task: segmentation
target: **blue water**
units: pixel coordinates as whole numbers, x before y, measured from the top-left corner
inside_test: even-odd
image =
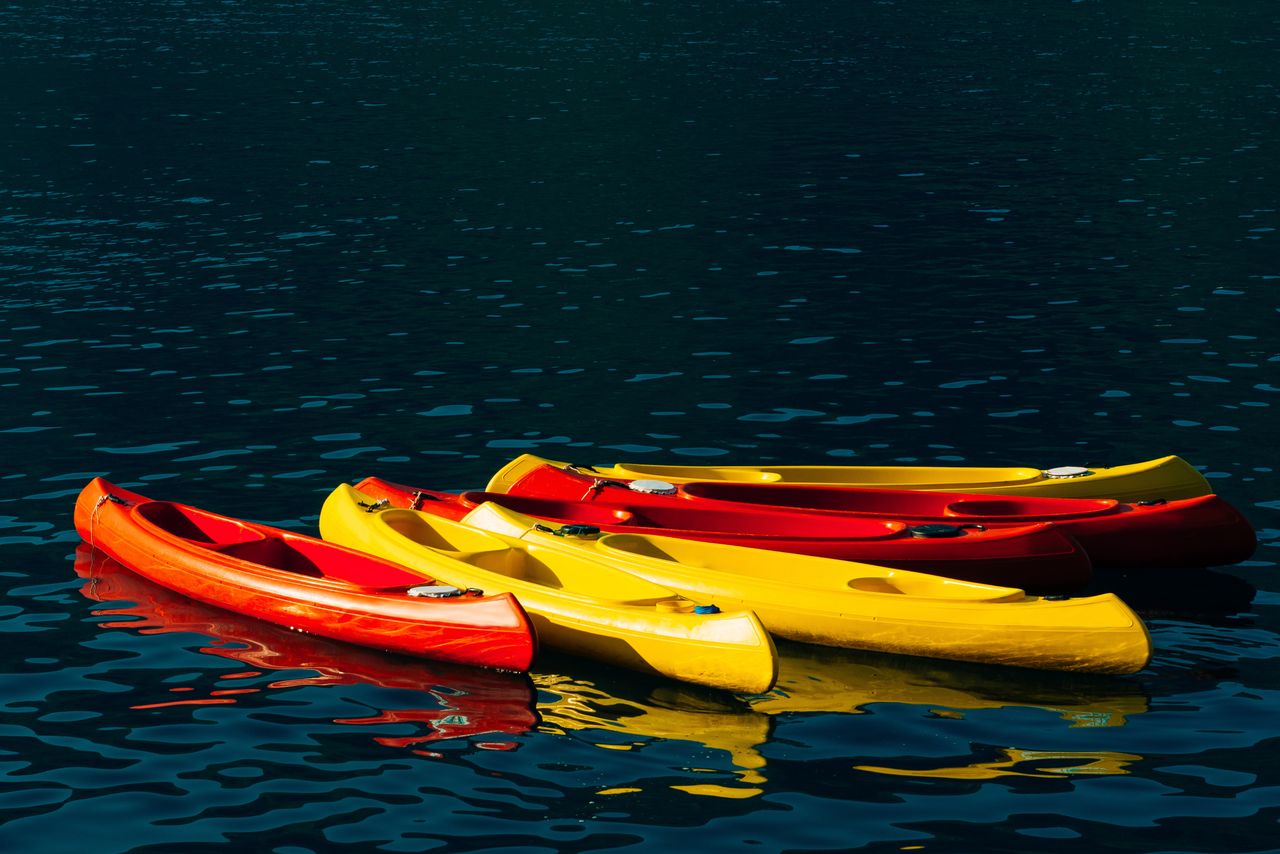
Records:
[[[560,851],[1072,851],[1280,851],[1280,679],[1277,286],[1277,7],[1265,2],[958,2],[501,3],[166,0],[47,0],[0,7],[0,535],[4,597],[0,604],[0,843],[5,851]],[[404,660],[293,635],[186,602],[79,548],[70,513],[77,490],[95,474],[150,495],[313,533],[321,499],[335,484],[372,474],[440,489],[478,488],[501,463],[526,450],[569,461],[1112,464],[1180,453],[1259,529],[1253,560],[1204,572],[1104,578],[1146,617],[1157,652],[1135,677],[1091,679],[784,645],[780,687],[767,697],[733,697],[547,654],[527,678]]]

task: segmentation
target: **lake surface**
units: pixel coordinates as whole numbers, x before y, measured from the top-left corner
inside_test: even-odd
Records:
[[[1277,150],[1280,9],[1264,2],[830,2],[626,3],[50,1],[0,7],[0,390],[2,396],[0,841],[5,851],[429,851],[1069,851],[1280,851],[1280,547]],[[545,655],[528,678],[404,660],[304,637],[183,601],[81,547],[70,517],[75,494],[95,474],[145,493],[314,534],[320,503],[334,485],[372,474],[444,490],[480,487],[503,462],[524,451],[569,461],[1107,465],[1182,454],[1255,523],[1261,544],[1252,561],[1204,571],[1103,577],[1147,619],[1157,652],[1149,667],[1131,678],[1085,678],[783,645],[782,680],[771,695],[741,697],[648,679],[573,658]]]

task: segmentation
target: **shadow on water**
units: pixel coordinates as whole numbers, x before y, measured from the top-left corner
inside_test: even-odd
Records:
[[[310,686],[366,685],[420,694],[421,707],[376,709],[370,716],[337,718],[334,723],[354,725],[415,724],[422,729],[407,737],[375,737],[376,742],[393,747],[409,747],[422,743],[490,734],[515,734],[527,732],[537,725],[532,684],[526,676],[387,654],[306,635],[196,602],[130,572],[124,565],[83,544],[76,549],[75,570],[85,581],[80,594],[105,606],[93,611],[103,629],[126,629],[140,634],[195,633],[211,638],[199,651],[244,664],[247,671],[217,676],[218,681],[242,680],[245,687],[197,689],[188,683],[171,689],[168,697],[136,702],[129,708],[142,710],[179,706],[225,705],[239,702],[249,695]],[[263,671],[310,671],[312,675],[291,675],[263,683]]]
[[[1144,618],[1169,617],[1194,617],[1203,623],[1227,619],[1249,609],[1257,592],[1255,585],[1237,576],[1207,568],[1192,569],[1143,570],[1095,570],[1094,579],[1082,596],[1110,592],[1120,597]]]

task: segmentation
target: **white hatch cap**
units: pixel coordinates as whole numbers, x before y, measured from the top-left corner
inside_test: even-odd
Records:
[[[677,493],[677,487],[669,482],[651,479],[632,480],[627,487],[633,491],[643,493],[668,495]]]
[[[429,598],[451,598],[461,596],[465,592],[461,589],[450,585],[421,585],[410,588],[406,592],[411,596]]]
[[[1087,468],[1079,466],[1062,466],[1043,470],[1043,474],[1046,478],[1055,479],[1067,479],[1085,477],[1093,474],[1093,472]]]

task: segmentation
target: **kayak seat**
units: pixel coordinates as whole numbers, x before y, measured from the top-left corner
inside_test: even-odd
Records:
[[[1070,502],[1054,502],[1041,499],[997,498],[993,499],[963,499],[949,503],[944,510],[945,515],[951,517],[996,517],[1010,520],[1033,519],[1050,519],[1056,517],[1076,517],[1104,512],[1112,509],[1119,503],[1112,499],[1075,499]]]
[[[944,515],[951,517],[990,517],[1021,518],[1033,515],[1037,512],[1034,505],[1015,499],[963,499],[946,504]]]
[[[316,578],[324,577],[325,573],[307,556],[284,541],[274,538],[266,538],[255,541],[228,544],[217,550],[223,554],[252,563],[304,576]]]
[[[905,592],[886,578],[876,577],[859,577],[849,581],[848,585],[851,589],[863,592],[895,594],[901,595]]]
[[[263,540],[265,535],[249,526],[228,518],[216,516],[193,508],[166,502],[147,502],[137,506],[135,512],[147,522],[171,534],[202,545],[213,547],[230,544]]]
[[[676,563],[680,562],[678,558],[652,540],[641,536],[617,534],[609,536],[599,544],[607,551],[611,550]]]
[[[396,533],[419,544],[438,551],[457,553],[464,553],[506,549],[507,545],[500,540],[486,533],[440,519],[424,517],[422,514],[404,509],[394,509],[380,513],[380,518]]]
[[[979,584],[927,575],[907,574],[893,577],[865,576],[850,579],[848,587],[859,592],[886,594],[905,595],[915,598],[961,601],[983,601],[987,602],[1016,601],[1026,598],[1024,592],[1020,589]]]
[[[374,560],[369,560],[359,556],[350,556],[346,559],[325,561],[323,571],[326,578],[348,582],[359,586],[382,589],[419,586],[432,583],[433,579]]]
[[[502,575],[515,580],[525,581],[554,589],[564,588],[564,582],[551,566],[523,549],[513,548],[481,552],[470,555],[466,558],[467,562],[479,568]]]

